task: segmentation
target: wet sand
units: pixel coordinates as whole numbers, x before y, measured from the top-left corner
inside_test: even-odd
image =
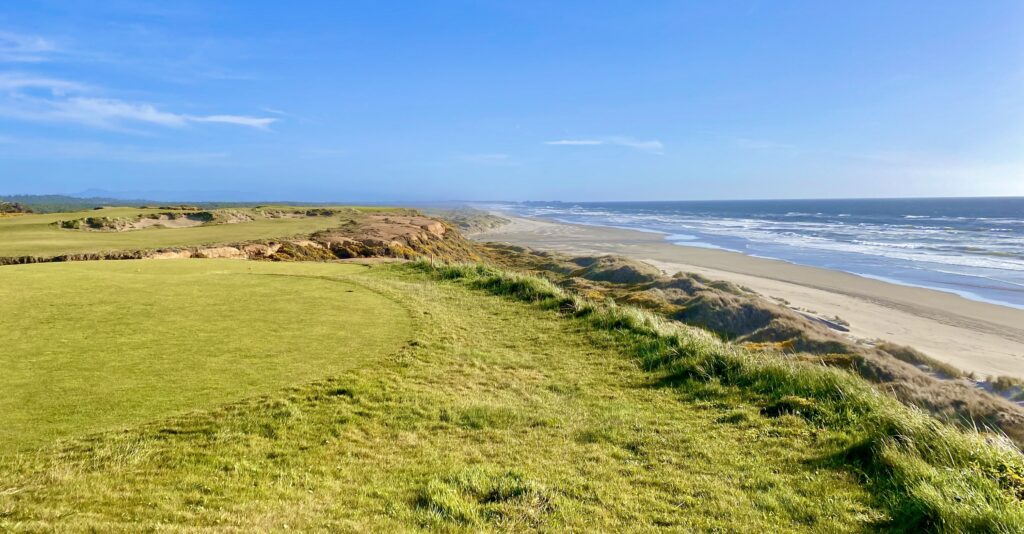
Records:
[[[894,284],[846,273],[750,256],[728,251],[677,245],[665,241],[660,234],[613,228],[569,224],[538,219],[512,218],[503,213],[502,217],[513,219],[510,224],[471,237],[477,240],[502,242],[577,255],[618,254],[651,263],[669,274],[684,271],[741,284],[768,297],[785,299],[792,307],[808,310],[822,317],[839,317],[850,323],[850,336],[862,340],[881,339],[910,346],[964,370],[976,372],[982,377],[993,375],[1024,377],[1024,310],[969,300],[951,293]]]

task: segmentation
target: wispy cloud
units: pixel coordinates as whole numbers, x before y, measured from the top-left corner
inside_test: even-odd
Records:
[[[184,126],[187,122],[185,116],[159,110],[152,104],[125,102],[121,100],[80,97],[75,97],[67,99],[41,103],[50,109],[44,109],[37,113],[30,111],[21,117],[30,119],[36,117],[45,120],[61,120],[99,126],[114,125],[124,121],[148,123],[176,127]]]
[[[47,90],[56,95],[72,92],[81,92],[87,90],[89,86],[79,83],[65,80],[20,73],[9,72],[7,73],[0,73],[0,91],[17,91],[27,89],[40,89]]]
[[[28,88],[47,88],[55,93],[54,98],[40,98],[14,92],[0,99],[0,115],[21,120],[44,122],[66,122],[82,124],[95,127],[116,129],[128,125],[148,124],[166,127],[183,127],[191,123],[219,123],[259,129],[266,129],[279,119],[274,118],[224,114],[204,115],[194,115],[169,112],[149,103],[85,96],[62,97],[61,90],[76,91],[85,86],[61,80],[18,78],[0,78],[0,87],[13,90]]]
[[[165,110],[151,103],[110,98],[100,89],[79,82],[22,72],[0,72],[0,116],[27,121],[77,123],[101,128],[126,130],[126,126],[151,125],[180,128],[190,124],[209,123],[223,124],[258,129],[267,129],[280,118],[217,113],[206,115],[186,114]],[[0,63],[11,62],[29,63],[45,61],[62,51],[50,40],[39,36],[27,35],[0,30]],[[268,113],[284,115],[275,110]]]
[[[580,139],[578,140],[563,140],[549,141],[544,143],[548,145],[563,146],[587,146],[600,145],[605,143],[603,141],[597,140]]]
[[[53,53],[58,51],[57,46],[50,40],[37,36],[4,31],[0,31],[0,62],[34,63],[47,61]]]
[[[640,140],[629,137],[619,136],[613,136],[605,138],[606,143],[610,144],[623,146],[639,150],[657,153],[661,153],[664,147],[661,141],[655,140]]]
[[[233,115],[220,115],[194,116],[184,115],[185,120],[193,122],[219,123],[250,127],[254,128],[265,129],[279,120],[275,118],[256,117]]]
[[[642,140],[626,136],[601,136],[603,137],[575,139],[565,139],[544,142],[548,145],[561,146],[596,146],[605,145],[620,146],[651,153],[657,154],[661,154],[664,148],[663,142],[656,140]]]

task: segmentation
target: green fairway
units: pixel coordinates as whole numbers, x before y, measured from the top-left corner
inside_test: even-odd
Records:
[[[0,529],[110,531],[227,529],[236,531],[599,530],[859,531],[885,518],[885,511],[853,473],[830,461],[832,433],[795,416],[760,416],[757,401],[731,389],[682,390],[659,385],[630,358],[627,340],[528,305],[429,280],[404,266],[353,267],[334,264],[280,264],[202,260],[104,262],[0,268],[5,343],[24,347],[3,356],[19,378],[4,377],[3,414],[19,414],[19,440],[37,442],[60,431],[86,435],[0,460]],[[250,393],[250,399],[170,417],[160,414],[213,401],[210,387],[224,400]],[[410,318],[369,289],[403,302],[412,317],[413,339],[397,351],[390,350],[408,335]],[[279,354],[280,366],[258,367],[269,354]],[[77,413],[85,391],[94,407]],[[88,431],[126,425],[123,431]]]
[[[119,427],[276,390],[289,384],[304,384],[358,365],[366,365],[395,350],[411,335],[408,314],[400,305],[344,278],[366,267],[352,265],[284,264],[215,260],[143,261],[57,263],[0,267],[0,420],[0,454],[45,443],[55,438]],[[316,277],[327,274],[341,278],[327,281]]]
[[[73,213],[32,214],[0,218],[0,257],[23,256],[45,257],[66,254],[89,253],[154,249],[164,247],[193,246],[228,243],[304,235],[343,224],[363,212],[376,211],[381,208],[353,208],[345,214],[299,218],[260,218],[242,223],[206,225],[187,228],[156,228],[119,232],[105,232],[62,229],[52,223],[57,221],[80,219],[90,217],[127,217],[143,214],[157,214],[168,210],[129,208],[106,208]]]

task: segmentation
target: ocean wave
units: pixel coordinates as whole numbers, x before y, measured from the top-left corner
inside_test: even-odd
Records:
[[[974,300],[1013,308],[1024,309],[1024,303],[1001,299],[979,291],[971,286],[959,286],[955,284],[948,284],[930,283],[918,281],[912,281],[869,273],[851,271],[852,273],[865,278],[873,279],[892,284],[929,289],[954,294],[970,300]]]
[[[947,209],[946,203],[923,202],[921,211],[900,213],[884,202],[862,201],[843,201],[843,210],[819,211],[806,203],[783,201],[775,204],[758,203],[745,211],[742,203],[691,203],[519,205],[512,210],[522,215],[554,218],[568,222],[659,232],[670,242],[681,245],[723,249],[811,265],[868,272],[878,276],[892,276],[904,283],[927,284],[929,280],[945,277],[979,277],[1005,284],[1024,284],[1024,219],[1015,215],[1022,211],[1017,204],[998,204],[986,212],[981,208],[950,208],[946,214],[938,210]],[[1016,291],[985,287],[989,297]],[[1000,295],[1000,300],[1024,300],[1019,293],[1015,296]],[[984,285],[961,279],[963,285]],[[788,208],[771,211],[775,205]]]
[[[750,242],[801,249],[823,250],[897,259],[902,261],[1019,271],[1024,269],[1024,242],[1015,249],[1013,245],[1018,236],[1008,235],[1009,239],[979,237],[980,232],[931,226],[864,223],[853,225],[821,221],[777,221],[753,218],[713,218],[657,214],[618,213],[606,210],[591,210],[573,207],[568,209],[533,210],[535,215],[559,215],[567,221],[667,233],[670,241],[700,242],[714,247],[735,249],[716,242],[714,236],[736,238]],[[807,212],[786,212],[803,216],[812,215]],[[672,235],[687,236],[673,239]],[[985,232],[987,236],[993,236],[993,232]],[[905,217],[928,218],[914,215]]]

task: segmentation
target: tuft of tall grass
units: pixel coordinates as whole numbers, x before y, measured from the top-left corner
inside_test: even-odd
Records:
[[[478,527],[487,520],[497,520],[510,530],[535,529],[540,518],[549,513],[555,508],[555,499],[551,492],[539,484],[514,471],[494,472],[479,468],[472,468],[442,479],[438,478],[430,480],[420,491],[416,501],[417,507],[438,519],[451,521],[466,526]]]
[[[561,305],[567,297],[566,292],[546,279],[499,270],[482,264],[441,264],[433,265],[428,261],[421,259],[413,263],[417,268],[431,270],[444,280],[468,280],[472,287],[488,291],[493,294],[505,296],[528,302],[542,302],[548,305]]]
[[[876,348],[900,360],[916,366],[922,366],[935,372],[950,378],[962,378],[968,375],[965,372],[953,366],[926,355],[910,347],[902,346],[883,341],[876,344]]]
[[[893,528],[953,532],[1024,532],[1024,457],[1005,436],[978,431],[965,433],[915,408],[907,406],[884,394],[859,377],[839,369],[813,365],[724,343],[707,331],[668,320],[638,308],[590,301],[561,289],[545,279],[476,264],[433,265],[423,260],[410,264],[412,268],[495,294],[539,305],[576,318],[597,329],[616,331],[628,340],[641,367],[660,374],[662,383],[681,387],[697,382],[712,382],[754,394],[772,406],[798,405],[800,415],[845,437],[846,444],[835,459],[861,473],[890,511]]]

